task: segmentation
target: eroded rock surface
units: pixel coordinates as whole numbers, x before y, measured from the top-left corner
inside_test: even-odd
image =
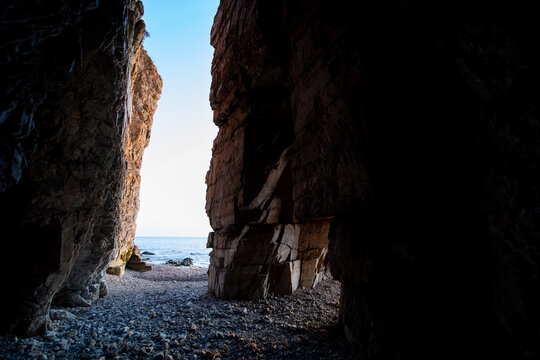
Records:
[[[130,83],[130,70],[143,37],[142,3],[134,0],[98,2],[93,1],[49,3],[41,5],[15,1],[3,2],[0,23],[2,34],[0,69],[3,80],[0,131],[1,142],[0,169],[0,198],[1,208],[0,225],[3,229],[4,251],[10,255],[6,260],[5,287],[10,293],[4,299],[5,307],[0,315],[1,331],[33,334],[43,330],[47,323],[49,306],[55,293],[59,302],[84,306],[107,290],[101,284],[101,277],[114,249],[114,241],[120,230],[120,215],[127,168],[124,158],[123,139],[129,115],[130,100],[127,96]]]
[[[143,153],[149,143],[153,118],[161,92],[163,82],[147,52],[141,46],[137,52],[132,74],[131,97],[132,102],[130,115],[124,141],[124,157],[127,164],[126,185],[124,189],[121,206],[122,210],[120,232],[117,239],[114,257],[108,267],[125,266],[133,251],[136,228],[136,217],[139,209],[140,175]]]
[[[518,6],[506,1],[480,1],[437,4],[413,1],[342,4],[323,0],[295,2],[223,0],[212,29],[212,44],[215,48],[210,99],[219,133],[214,143],[212,165],[207,177],[207,209],[214,231],[207,244],[212,248],[208,290],[220,297],[263,297],[271,288],[290,293],[302,279],[304,266],[295,234],[310,222],[330,223],[330,230],[318,231],[317,236],[330,238],[328,255],[332,272],[342,283],[340,320],[349,340],[359,346],[362,356],[379,359],[456,358],[515,358],[540,356],[539,277],[538,237],[540,200],[539,177],[539,31],[531,1]]]
[[[269,291],[282,294],[291,294],[301,285],[311,287],[317,284],[325,269],[325,256],[327,251],[329,223],[328,219],[298,219],[293,212],[293,199],[294,187],[292,174],[293,156],[292,151],[294,128],[287,88],[287,69],[283,67],[281,53],[276,52],[264,31],[271,31],[274,24],[265,24],[261,13],[260,2],[223,2],[216,16],[212,34],[212,41],[215,51],[212,69],[213,81],[210,98],[214,112],[214,122],[221,128],[214,143],[212,164],[206,179],[208,186],[206,207],[214,232],[209,235],[207,246],[212,248],[209,272],[209,291],[219,297],[251,299],[265,297]]]
[[[94,236],[89,244],[83,249],[69,275],[55,296],[55,303],[64,306],[88,306],[100,296],[100,290],[103,286],[102,279],[104,270],[109,267],[112,274],[121,275],[125,269],[126,264],[134,250],[135,222],[139,206],[140,171],[144,149],[148,145],[153,117],[161,91],[162,81],[155,66],[142,45],[143,36],[145,29],[143,20],[136,22],[132,39],[133,43],[128,58],[128,66],[130,82],[127,92],[127,127],[123,133],[122,150],[127,170],[120,195],[112,205],[115,207],[112,215],[106,212],[108,225],[103,236]],[[139,3],[132,9],[139,12],[133,15],[139,17],[143,14]],[[150,268],[144,264],[139,268],[144,269]],[[118,206],[120,206],[120,219],[118,219]]]

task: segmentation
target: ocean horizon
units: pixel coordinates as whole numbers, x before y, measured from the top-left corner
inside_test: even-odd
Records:
[[[164,264],[169,260],[180,261],[186,258],[193,258],[193,266],[207,268],[209,265],[209,254],[211,250],[206,248],[207,237],[168,237],[146,236],[135,236],[135,243],[142,253],[146,251],[154,253],[155,255],[142,254],[143,260],[151,264]]]

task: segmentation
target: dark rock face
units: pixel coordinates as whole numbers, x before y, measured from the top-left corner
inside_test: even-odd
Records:
[[[286,71],[281,62],[281,54],[275,52],[261,28],[259,2],[223,2],[216,16],[212,36],[215,51],[212,70],[213,80],[210,98],[214,111],[214,121],[221,127],[214,143],[212,164],[206,179],[208,186],[206,207],[214,232],[210,234],[207,246],[212,248],[209,272],[209,292],[221,298],[264,298],[268,292],[291,294],[299,286],[315,286],[322,277],[328,242],[329,221],[325,218],[296,218],[293,209],[294,186],[293,173],[294,159],[291,155],[294,127],[288,93]]]
[[[271,284],[284,284],[270,269],[287,264],[290,273],[297,255],[281,261],[275,256],[279,247],[299,238],[286,236],[288,228],[319,221],[331,222],[330,231],[316,233],[330,238],[328,255],[332,273],[342,281],[341,321],[346,335],[367,358],[383,359],[436,357],[515,358],[540,356],[539,216],[540,212],[539,67],[540,30],[530,3],[473,1],[433,5],[428,2],[398,2],[356,3],[354,7],[330,1],[226,1],[222,1],[212,30],[212,43],[215,48],[211,102],[219,131],[208,176],[207,211],[215,232],[208,237],[212,248],[209,291],[220,297],[264,297]]]
[[[60,304],[86,305],[107,290],[101,284],[101,274],[110,259],[119,227],[121,197],[125,182],[126,165],[123,159],[122,141],[128,115],[126,110],[130,99],[126,97],[134,55],[142,40],[145,25],[139,20],[142,14],[142,3],[132,0],[103,2],[89,1],[42,4],[14,1],[3,2],[0,20],[2,32],[0,71],[3,80],[0,129],[0,194],[3,247],[7,255],[5,281],[7,306],[0,316],[1,330],[31,335],[41,331],[47,324],[49,307],[55,293]]]

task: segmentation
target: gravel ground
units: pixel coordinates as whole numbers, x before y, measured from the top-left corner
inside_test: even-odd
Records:
[[[344,342],[336,324],[340,283],[326,279],[314,289],[300,289],[292,296],[271,296],[263,300],[249,301],[227,301],[215,299],[207,294],[207,268],[180,268],[164,265],[154,265],[154,270],[144,273],[137,273],[129,270],[121,277],[106,275],[109,293],[90,308],[55,309],[51,311],[52,327],[45,335],[24,339],[11,336],[0,336],[0,359],[242,359],[353,359],[355,354]]]

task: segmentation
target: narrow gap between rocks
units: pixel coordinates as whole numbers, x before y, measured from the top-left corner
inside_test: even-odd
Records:
[[[354,357],[337,326],[340,291],[340,282],[326,277],[312,289],[300,287],[293,295],[277,295],[270,293],[267,298],[255,300],[219,300],[208,293],[208,269],[203,267],[177,267],[161,264],[152,264],[153,270],[141,273],[127,268],[122,276],[105,274],[109,292],[89,307],[64,307],[56,305],[50,312],[51,322],[44,335],[27,338],[0,335],[0,358],[13,359],[212,359],[345,359]],[[144,224],[146,213],[156,211],[151,206],[139,215],[139,229],[144,234],[154,230],[150,224]],[[156,141],[162,131],[177,132],[173,125],[161,131],[158,117],[153,126],[152,141]],[[171,101],[167,86],[169,80],[164,75],[164,88],[160,106],[167,112],[167,101]],[[145,157],[145,164],[164,156],[158,144],[154,155],[151,151]],[[196,129],[189,135],[189,125],[181,142],[190,137],[197,137],[206,130]],[[158,183],[149,181],[147,188],[159,188],[167,180],[158,175]],[[129,135],[150,133],[151,121],[144,133],[138,127]],[[172,174],[166,178],[176,180],[175,187],[188,187],[177,184],[179,176]],[[150,36],[157,37],[159,33],[149,26]],[[150,167],[142,179],[149,178],[154,167]],[[210,113],[203,120],[211,125]],[[186,201],[192,208],[197,206],[191,201]],[[150,46],[148,50],[150,56],[155,57]],[[140,197],[151,197],[143,191]],[[133,237],[134,233],[128,233],[125,238]],[[294,249],[284,242],[289,251]],[[170,197],[171,190],[163,192]],[[176,215],[177,220],[184,215]],[[123,258],[119,251],[118,258]]]

